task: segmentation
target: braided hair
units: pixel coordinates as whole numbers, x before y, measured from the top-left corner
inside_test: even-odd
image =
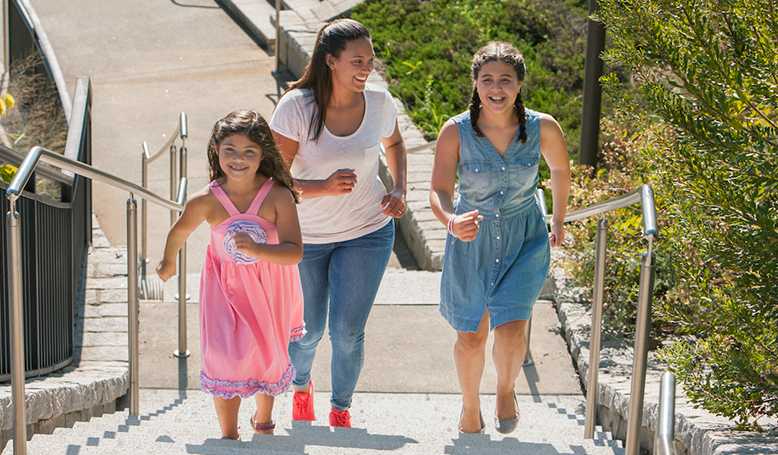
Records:
[[[483,136],[483,133],[477,124],[480,114],[481,106],[481,101],[475,83],[482,67],[486,64],[492,62],[503,62],[513,67],[516,72],[517,78],[520,82],[524,80],[526,70],[523,56],[518,49],[506,42],[496,41],[491,41],[477,51],[473,58],[471,67],[473,83],[473,88],[471,101],[469,107],[471,125],[478,136]],[[519,120],[519,138],[523,144],[527,138],[526,129],[526,113],[521,94],[521,90],[514,101],[514,108]]]

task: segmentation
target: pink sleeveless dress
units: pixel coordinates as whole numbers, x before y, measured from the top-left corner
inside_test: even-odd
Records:
[[[200,312],[202,367],[200,376],[201,386],[204,391],[223,398],[246,397],[261,393],[275,396],[287,390],[295,374],[288,355],[288,343],[304,336],[302,289],[297,265],[281,265],[245,256],[235,249],[233,237],[238,232],[247,232],[256,242],[274,244],[279,242],[275,225],[258,216],[259,208],[273,186],[273,180],[269,179],[262,185],[246,213],[240,213],[216,180],[210,183],[209,189],[230,215],[226,221],[212,227],[200,284]]]

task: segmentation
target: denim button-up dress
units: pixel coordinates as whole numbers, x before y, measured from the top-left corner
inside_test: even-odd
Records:
[[[446,241],[441,287],[440,313],[457,331],[476,331],[485,310],[489,311],[491,329],[511,321],[529,319],[533,305],[543,286],[549,267],[550,257],[547,227],[534,195],[538,182],[538,171],[540,156],[540,117],[537,112],[526,110],[526,143],[520,142],[518,132],[504,155],[500,154],[486,137],[477,135],[471,126],[469,111],[452,118],[458,126],[460,145],[460,156],[458,166],[459,184],[454,213],[460,214],[477,209],[483,217],[476,239],[467,243],[449,234]]]

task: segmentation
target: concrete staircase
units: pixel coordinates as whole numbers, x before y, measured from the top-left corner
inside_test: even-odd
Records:
[[[277,398],[275,413],[277,428],[273,436],[260,436],[253,434],[248,422],[255,405],[249,401],[242,406],[239,418],[241,441],[221,440],[211,398],[203,392],[167,390],[141,390],[141,416],[130,418],[125,411],[78,423],[71,429],[56,429],[52,435],[36,435],[29,444],[29,453],[78,455],[95,453],[192,454],[283,454],[287,455],[368,454],[388,453],[430,455],[436,454],[461,455],[523,454],[548,455],[623,454],[620,442],[612,440],[609,433],[598,431],[594,440],[583,440],[582,398],[567,396],[526,396],[519,399],[522,417],[519,428],[511,435],[503,436],[495,432],[491,416],[494,411],[494,396],[483,396],[482,403],[486,424],[485,434],[460,434],[456,429],[460,400],[457,395],[415,394],[358,394],[354,400],[353,429],[332,429],[326,425],[328,394],[318,393],[316,399],[318,420],[312,423],[292,423],[290,419],[290,393]],[[3,454],[12,453],[10,445]]]

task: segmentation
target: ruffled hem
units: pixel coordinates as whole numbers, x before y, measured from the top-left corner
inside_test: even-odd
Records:
[[[289,387],[295,375],[295,369],[290,363],[279,380],[274,383],[253,379],[238,381],[224,380],[211,378],[201,371],[200,376],[201,387],[204,392],[226,399],[230,399],[238,396],[242,398],[250,397],[258,393],[262,393],[267,395],[276,396],[286,391]]]
[[[307,332],[305,328],[304,323],[303,325],[292,329],[291,334],[290,341],[292,342],[301,340],[304,337]]]

